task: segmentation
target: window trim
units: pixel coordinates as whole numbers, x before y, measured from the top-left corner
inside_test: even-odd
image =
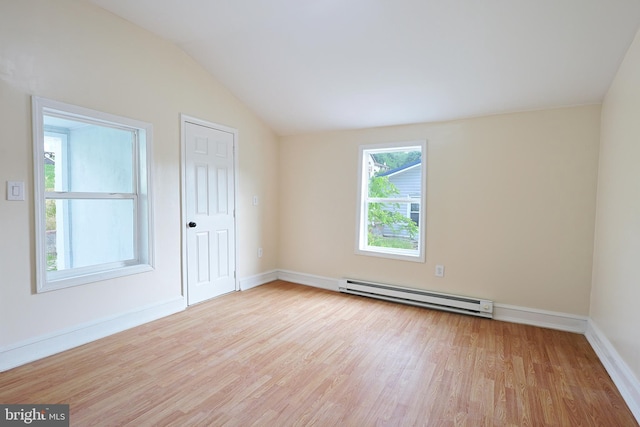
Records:
[[[40,97],[32,96],[33,151],[34,155],[34,184],[36,291],[41,293],[154,270],[154,231],[152,189],[152,145],[153,129],[152,124]],[[82,192],[46,192],[44,178],[44,136],[50,129],[44,125],[44,115],[54,116],[101,126],[122,129],[134,132],[136,136],[135,146],[132,154],[134,187],[129,195]],[[134,199],[134,259],[76,268],[50,275],[47,273],[45,225],[45,207],[47,199],[61,200],[78,199]]]
[[[361,255],[424,263],[426,259],[426,225],[427,189],[427,140],[414,140],[413,141],[391,142],[374,144],[360,145],[358,152],[357,204],[356,211],[356,221],[355,254]],[[419,201],[420,207],[418,245],[417,254],[413,255],[402,249],[372,247],[364,245],[367,231],[367,210],[364,205],[367,198],[368,180],[368,162],[366,154],[372,151],[390,151],[395,149],[399,150],[413,147],[421,147],[421,195]],[[382,200],[415,203],[416,198],[396,197]],[[371,197],[370,202],[378,200]]]

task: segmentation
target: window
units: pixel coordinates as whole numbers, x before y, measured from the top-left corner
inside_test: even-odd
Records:
[[[152,232],[152,208],[150,186],[151,143],[152,125],[38,97],[33,98],[36,231],[38,293],[151,270],[153,257]]]
[[[416,225],[419,225],[419,221],[420,209],[419,210],[420,203],[411,203],[410,202],[408,215]]]
[[[356,252],[360,254],[424,262],[425,222],[426,202],[426,141],[395,143],[372,146],[361,146],[359,152],[359,191],[357,239]]]

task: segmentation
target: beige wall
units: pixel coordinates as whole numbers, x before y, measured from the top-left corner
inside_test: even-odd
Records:
[[[239,129],[239,180],[238,211],[239,246],[238,275],[242,278],[277,268],[277,139],[273,132],[190,58],[174,46],[101,9],[80,1],[62,0],[0,0],[0,163],[0,237],[0,348],[40,336],[155,304],[181,295],[180,145],[179,114],[183,113]],[[42,294],[34,294],[34,205],[31,200],[33,185],[30,98],[32,94],[152,123],[154,127],[154,144],[156,271]],[[8,180],[26,181],[27,200],[23,202],[6,202],[6,184]],[[258,245],[264,246],[264,257],[258,261],[256,254]],[[251,204],[252,195],[259,195],[261,203],[256,207]]]
[[[452,122],[315,134],[282,138],[280,148],[280,227],[279,268],[335,278],[351,277],[492,299],[500,303],[581,315],[588,315],[591,282],[600,110],[598,105],[486,117]],[[427,263],[418,263],[355,255],[356,186],[358,145],[416,139],[428,139]],[[434,278],[434,264],[445,264],[446,278]]]
[[[640,335],[637,330],[640,323],[640,311],[637,306],[640,299],[640,60],[640,32],[636,37],[607,94],[603,104],[599,176],[592,293],[590,316],[634,373],[637,381],[640,376]]]

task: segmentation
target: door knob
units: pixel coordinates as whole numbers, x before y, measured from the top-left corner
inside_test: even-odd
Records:
[[[194,228],[198,225],[196,223],[192,221],[193,222],[189,222],[188,225],[189,228]]]

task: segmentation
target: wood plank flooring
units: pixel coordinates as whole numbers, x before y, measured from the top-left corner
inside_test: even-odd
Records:
[[[308,426],[638,426],[587,340],[581,335],[411,307],[277,281],[245,292],[233,293],[190,308],[183,312],[0,374],[0,403],[69,403],[72,426]]]

